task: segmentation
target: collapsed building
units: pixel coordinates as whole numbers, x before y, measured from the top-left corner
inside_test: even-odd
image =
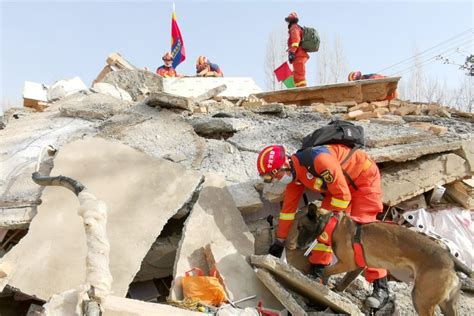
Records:
[[[240,312],[255,313],[259,300],[264,309],[297,315],[320,313],[363,314],[361,299],[369,290],[361,279],[341,294],[306,278],[307,267],[299,250],[289,257],[290,265],[267,255],[284,188],[281,184],[263,185],[256,172],[255,161],[259,150],[270,143],[282,143],[290,151],[298,150],[304,136],[334,119],[353,120],[365,130],[367,151],[381,169],[384,208],[383,218],[406,222],[418,229],[422,214],[434,214],[436,210],[466,212],[472,222],[474,156],[473,115],[437,105],[397,100],[383,100],[397,87],[398,77],[268,92],[262,92],[250,78],[161,78],[148,71],[136,69],[117,54],[112,54],[90,90],[81,84],[69,89],[65,81],[36,102],[29,93],[24,108],[6,110],[0,135],[2,162],[0,168],[0,237],[1,241],[0,284],[5,305],[40,313],[74,313],[84,294],[83,285],[88,273],[85,262],[88,250],[83,221],[76,213],[80,205],[74,195],[60,187],[45,187],[35,184],[30,177],[34,171],[53,176],[63,175],[78,181],[107,205],[107,235],[110,246],[109,268],[113,281],[100,306],[105,315],[131,315],[198,314],[197,304],[184,300],[183,278],[188,270],[199,267],[206,275],[217,270],[229,303],[221,310],[208,305],[204,311],[225,315]],[[398,294],[391,307],[406,313],[414,313],[408,286],[390,282]],[[450,247],[450,251],[472,268],[472,233],[465,248]],[[466,314],[474,313],[472,298],[463,294],[460,304]],[[50,155],[41,156],[44,148],[51,145],[56,151]]]

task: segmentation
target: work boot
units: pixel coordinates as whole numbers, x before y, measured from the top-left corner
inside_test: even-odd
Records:
[[[310,269],[309,276],[317,282],[321,284],[327,285],[328,281],[328,278],[324,278],[323,275],[323,270],[326,266],[324,265],[312,264]]]
[[[380,309],[381,308],[387,304],[389,300],[389,291],[388,286],[387,277],[383,277],[385,278],[378,279],[373,282],[373,293],[369,296],[367,297],[365,301],[365,305],[370,308],[376,309]]]

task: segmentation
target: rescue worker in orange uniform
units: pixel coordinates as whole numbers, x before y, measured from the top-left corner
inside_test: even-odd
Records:
[[[172,66],[173,57],[172,56],[170,52],[166,52],[162,58],[164,65],[161,66],[157,68],[156,73],[158,75],[164,77],[180,77]]]
[[[293,65],[293,74],[296,87],[303,87],[307,86],[305,75],[305,63],[309,60],[309,55],[300,45],[303,35],[303,30],[298,24],[299,20],[296,13],[292,12],[284,19],[288,24],[288,30],[289,34],[288,43],[288,58],[289,62]]]
[[[199,56],[196,62],[196,72],[197,76],[214,77],[223,77],[223,74],[220,68],[217,64],[212,63],[204,56]]]
[[[324,197],[321,207],[321,212],[345,212],[355,221],[359,223],[367,223],[376,221],[376,215],[383,210],[381,191],[381,179],[378,167],[365,151],[358,149],[352,152],[348,160],[341,164],[351,151],[349,147],[339,144],[319,146],[311,148],[311,159],[314,169],[320,176],[316,177],[311,174],[306,167],[300,164],[303,158],[301,150],[288,157],[283,145],[271,145],[264,148],[259,154],[257,160],[257,169],[264,182],[270,182],[277,181],[286,185],[283,203],[279,218],[279,222],[276,234],[277,239],[270,249],[270,254],[280,258],[284,248],[284,243],[296,214],[298,205],[305,189],[322,193]],[[388,302],[389,296],[386,270],[382,269],[366,268],[365,275],[367,281],[374,282],[374,291],[366,300],[366,306],[373,308],[380,308]],[[322,279],[322,269],[331,263],[332,257],[332,248],[319,239],[318,243],[312,250],[309,260],[312,266],[311,274],[316,277]]]
[[[374,73],[370,74],[363,74],[359,71],[353,71],[355,72],[350,72],[348,76],[348,81],[366,80],[373,79],[377,79],[386,78],[386,76],[379,74]],[[386,100],[391,100],[397,97],[397,93],[395,89],[387,96]]]

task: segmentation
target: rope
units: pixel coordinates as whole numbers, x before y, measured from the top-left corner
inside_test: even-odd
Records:
[[[90,284],[95,289],[95,295],[102,304],[107,295],[111,293],[111,286],[113,279],[109,269],[109,259],[110,245],[106,234],[107,212],[107,206],[103,201],[99,200],[86,189],[79,193],[78,198],[80,203],[80,207],[78,213],[83,219],[87,242],[86,271],[86,283]]]

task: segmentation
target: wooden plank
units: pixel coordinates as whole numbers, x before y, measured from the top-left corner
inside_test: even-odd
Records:
[[[259,93],[255,97],[262,98],[268,102],[278,102],[286,104],[309,105],[312,103],[334,103],[348,101],[354,101],[358,102],[369,101],[376,101],[385,99],[387,95],[397,87],[400,77],[365,80],[319,86],[296,88]]]

